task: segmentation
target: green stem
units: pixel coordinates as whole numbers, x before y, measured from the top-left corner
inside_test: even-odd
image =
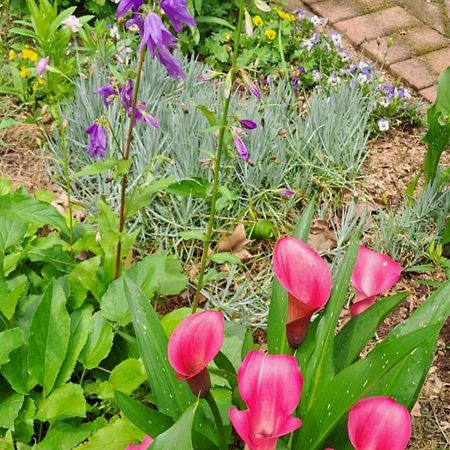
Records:
[[[288,77],[289,75],[286,60],[285,58],[283,45],[282,40],[282,35],[281,31],[282,27],[282,21],[279,22],[278,37],[278,47],[280,55],[282,66],[284,73],[284,77]]]
[[[66,126],[61,125],[60,129],[61,137],[61,146],[63,162],[63,170],[65,186],[68,203],[69,221],[69,241],[70,247],[72,247],[73,241],[73,216],[71,194],[71,186],[69,170],[69,161],[67,147],[66,130]]]
[[[144,46],[139,55],[137,72],[135,81],[133,103],[129,124],[126,144],[123,153],[123,160],[129,160],[132,141],[132,137],[138,101],[138,94],[141,81],[141,75],[146,53],[146,49]],[[119,277],[121,271],[122,249],[121,236],[123,232],[125,224],[125,210],[126,190],[128,179],[127,174],[123,174],[121,185],[120,200],[119,227],[119,240],[117,246],[115,266],[115,279]]]
[[[216,425],[219,437],[219,448],[223,450],[227,450],[228,446],[227,446],[225,434],[221,417],[216,403],[210,391],[205,398],[210,408],[214,418]]]
[[[220,176],[220,168],[224,145],[224,137],[228,122],[228,116],[231,99],[231,94],[225,100],[222,114],[220,127],[217,144],[217,149],[215,159],[213,182],[211,200],[211,205],[207,230],[204,242],[199,277],[192,307],[192,313],[195,313],[198,307],[200,295],[203,284],[208,254],[214,223]],[[245,0],[240,0],[239,9],[239,16],[236,31],[232,61],[230,72],[231,86],[233,86],[236,77],[237,69],[237,60],[239,52],[245,6]]]

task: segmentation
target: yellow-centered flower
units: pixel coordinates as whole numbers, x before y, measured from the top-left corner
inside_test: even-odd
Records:
[[[254,25],[258,27],[260,27],[264,25],[264,22],[260,15],[255,15],[252,20]]]
[[[294,21],[295,20],[295,16],[277,7],[275,7],[273,8],[278,15],[282,20]]]
[[[27,59],[33,62],[37,62],[38,58],[38,53],[33,50],[28,48],[24,48],[22,51],[22,59]]]
[[[264,33],[268,40],[273,40],[275,39],[277,34],[275,30],[271,29],[267,29]]]
[[[30,75],[30,70],[28,68],[24,67],[22,67],[19,73],[20,77],[24,79],[29,77]]]
[[[16,52],[15,51],[11,49],[8,54],[8,57],[9,61],[13,61],[14,60],[16,56]]]

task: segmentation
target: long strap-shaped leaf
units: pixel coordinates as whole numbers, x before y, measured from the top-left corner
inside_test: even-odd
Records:
[[[337,425],[343,419],[354,403],[368,394],[392,368],[398,364],[416,348],[436,333],[439,328],[435,325],[422,328],[402,336],[393,341],[382,342],[364,359],[352,365],[341,372],[330,382],[321,386],[320,392],[314,403],[303,418],[303,425],[300,430],[295,449],[300,450],[304,449],[313,450],[319,449],[323,443]]]
[[[160,411],[176,420],[195,399],[186,384],[177,380],[174,371],[168,363],[167,354],[167,338],[161,326],[159,318],[150,303],[135,283],[125,274],[124,281],[125,294],[129,304],[140,353],[148,375],[153,398]]]
[[[275,277],[274,278],[272,288],[272,295],[270,305],[268,318],[267,335],[268,353],[275,354],[290,353],[289,345],[287,341],[286,332],[287,299],[288,299],[287,293]],[[307,241],[315,207],[314,201],[312,200],[304,210],[292,235],[306,242]]]
[[[302,415],[308,411],[315,401],[320,391],[333,377],[335,373],[334,364],[334,334],[340,314],[347,297],[350,281],[358,250],[359,235],[355,235],[350,244],[344,256],[342,264],[336,277],[330,299],[316,332],[316,344],[312,355],[311,360],[305,368],[305,384],[303,390],[303,398],[300,406],[300,410]]]

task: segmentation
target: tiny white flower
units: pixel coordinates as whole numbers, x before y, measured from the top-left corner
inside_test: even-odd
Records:
[[[63,25],[68,28],[74,33],[78,32],[82,27],[82,25],[80,21],[76,16],[72,15],[65,19],[62,23]]]
[[[322,78],[322,73],[317,70],[313,70],[312,73],[313,80],[317,82],[321,80]]]
[[[379,99],[379,104],[384,107],[388,107],[389,106],[391,102],[389,98],[387,97],[383,97],[380,101]]]
[[[358,77],[358,81],[362,84],[366,84],[369,80],[369,78],[367,74],[363,73],[359,73]]]
[[[112,2],[116,4],[120,3],[120,0],[111,0]]]
[[[120,36],[118,28],[116,25],[112,25],[109,32],[111,38],[117,40],[121,39],[120,38]]]
[[[331,86],[335,86],[341,82],[341,78],[334,73],[332,73],[329,77],[327,83]]]
[[[389,121],[383,118],[380,118],[377,123],[378,125],[379,130],[382,132],[387,132],[389,129]]]
[[[339,47],[341,45],[342,39],[341,35],[339,33],[335,32],[334,31],[331,35],[331,38],[336,47]]]
[[[322,19],[316,15],[314,15],[310,17],[310,22],[316,27],[318,27],[325,24],[326,23],[326,19]]]

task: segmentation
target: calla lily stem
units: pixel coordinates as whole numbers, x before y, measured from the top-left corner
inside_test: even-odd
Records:
[[[214,418],[216,425],[219,437],[220,442],[219,443],[219,448],[222,450],[227,450],[228,448],[226,441],[226,439],[222,421],[217,405],[210,391],[205,398],[210,408]]]

